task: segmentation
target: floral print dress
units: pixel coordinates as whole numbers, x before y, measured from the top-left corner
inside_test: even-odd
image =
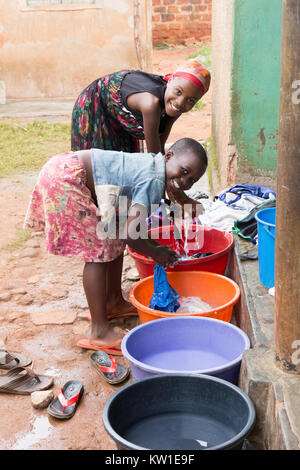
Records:
[[[121,84],[124,77],[128,72],[126,69],[103,77],[94,81],[87,87],[83,91],[76,100],[73,110],[72,119],[71,142],[71,150],[77,150],[95,148],[107,150],[115,150],[127,152],[140,152],[140,146],[139,140],[144,139],[144,133],[143,128],[138,122],[131,112],[123,106],[120,90]]]
[[[123,239],[110,239],[100,240],[97,235],[98,209],[86,184],[86,171],[83,163],[74,152],[67,152],[51,158],[43,167],[39,175],[30,199],[24,223],[24,228],[31,231],[44,231],[46,240],[46,250],[52,254],[76,258],[84,262],[110,262],[117,258],[123,253],[126,243]]]

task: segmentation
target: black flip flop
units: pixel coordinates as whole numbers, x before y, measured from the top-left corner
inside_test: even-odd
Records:
[[[60,394],[52,400],[47,409],[49,415],[59,419],[68,419],[72,417],[75,413],[80,401],[83,394],[84,390],[83,384],[79,381],[75,380],[71,380],[66,382],[61,390]]]
[[[90,355],[90,359],[91,363],[98,373],[110,384],[118,384],[124,381],[128,377],[129,373],[129,369],[122,364],[118,363],[117,360],[110,355],[103,351],[95,351]]]

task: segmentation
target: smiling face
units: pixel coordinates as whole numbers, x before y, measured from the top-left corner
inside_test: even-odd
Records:
[[[201,97],[202,96],[202,92],[199,87],[187,80],[183,78],[179,77],[173,77],[168,83],[166,90],[164,99],[165,103],[165,110],[167,115],[171,117],[179,117],[183,113],[190,111],[192,108]]]
[[[184,152],[177,153],[170,151],[165,155],[166,163],[166,189],[171,191],[185,190],[189,190],[196,181],[202,177],[206,169],[206,165],[193,150],[187,150]]]

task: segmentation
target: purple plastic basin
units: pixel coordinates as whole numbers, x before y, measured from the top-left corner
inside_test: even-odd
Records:
[[[126,334],[122,341],[122,352],[124,356],[130,363],[132,374],[135,380],[158,374],[180,373],[205,374],[221,378],[237,385],[243,351],[250,348],[250,342],[248,336],[239,328],[227,322],[206,317],[181,316],[160,319],[145,323],[136,327]]]

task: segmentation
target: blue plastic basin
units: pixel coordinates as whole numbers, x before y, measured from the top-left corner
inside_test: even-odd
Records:
[[[258,253],[259,275],[260,281],[264,287],[269,288],[273,287],[275,283],[275,250],[276,212],[276,208],[270,208],[259,211],[255,216],[257,221],[258,237]]]
[[[126,334],[122,341],[122,352],[124,356],[130,363],[132,374],[135,380],[154,375],[172,373],[188,373],[212,375],[236,384],[238,380],[243,351],[250,348],[250,342],[248,336],[239,328],[227,322],[206,317],[179,316],[160,319],[139,325]]]

